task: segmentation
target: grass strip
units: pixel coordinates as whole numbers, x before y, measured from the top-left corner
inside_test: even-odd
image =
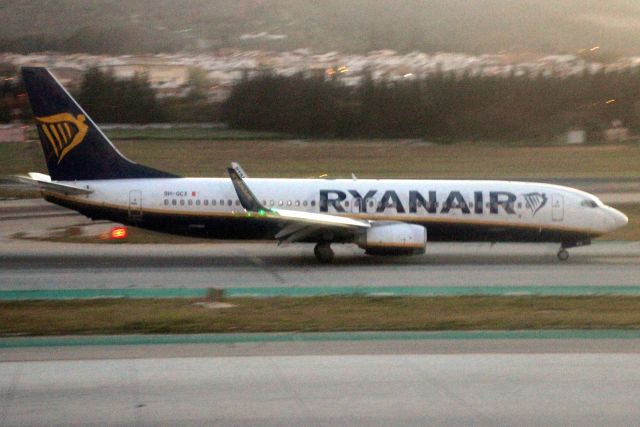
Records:
[[[507,143],[480,142],[439,145],[424,143],[412,143],[401,140],[344,141],[336,140],[285,141],[279,140],[200,140],[183,137],[174,139],[124,140],[116,142],[117,148],[134,161],[185,176],[212,176],[225,177],[226,168],[231,161],[238,161],[253,177],[288,177],[307,178],[327,174],[332,178],[350,178],[353,171],[359,178],[407,178],[434,179],[438,178],[503,179],[523,178],[546,181],[550,178],[612,178],[639,177],[640,144],[633,143],[574,146],[544,144],[531,146],[515,142]],[[0,169],[4,175],[21,174],[31,171],[47,173],[39,142],[32,141],[24,143],[0,143]]]
[[[640,329],[640,297],[626,296],[597,296],[555,297],[535,296],[513,297],[479,296],[439,297],[399,297],[325,296],[302,298],[232,298],[232,308],[213,309],[195,305],[203,299],[101,299],[86,301],[21,301],[0,303],[0,336],[77,335],[108,334],[183,334],[206,333],[302,332],[381,331],[497,330],[594,329]]]

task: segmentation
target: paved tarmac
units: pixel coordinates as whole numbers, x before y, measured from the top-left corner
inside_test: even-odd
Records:
[[[298,244],[282,247],[269,243],[143,244],[68,244],[34,241],[12,238],[17,233],[37,234],[74,224],[92,224],[89,219],[39,200],[4,202],[0,204],[0,290],[59,289],[255,287],[270,286],[507,286],[622,286],[640,285],[640,242],[601,242],[588,247],[570,249],[571,259],[563,264],[556,259],[557,245],[496,244],[461,244],[429,243],[425,256],[407,257],[368,257],[353,245],[334,245],[337,255],[334,265],[321,265],[314,259],[312,245]],[[108,223],[90,227],[111,227]]]
[[[49,348],[48,357],[35,361],[0,362],[0,425],[22,426],[31,425],[306,425],[314,426],[345,425],[363,426],[382,425],[635,425],[640,416],[639,398],[640,370],[639,340],[595,340],[471,341],[461,340],[432,342],[394,341],[379,344],[368,342],[318,343],[297,343],[233,345],[124,347],[121,353],[112,353],[100,347],[74,349],[75,357],[57,357],[59,349]],[[19,349],[27,360],[29,349]]]
[[[337,261],[331,265],[321,265],[313,258],[311,245],[292,245],[282,249],[271,243],[168,245],[135,245],[65,244],[13,241],[0,247],[0,290],[59,289],[251,287],[280,286],[302,287],[311,286],[627,286],[640,284],[640,243],[603,243],[573,250],[570,262],[559,262],[555,256],[555,246],[539,245],[438,244],[431,244],[425,256],[388,258],[369,257],[353,246],[337,246]]]

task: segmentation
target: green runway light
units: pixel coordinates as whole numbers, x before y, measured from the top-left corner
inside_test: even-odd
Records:
[[[264,216],[265,215],[265,211],[262,209],[261,208],[258,212],[258,213],[260,216]]]

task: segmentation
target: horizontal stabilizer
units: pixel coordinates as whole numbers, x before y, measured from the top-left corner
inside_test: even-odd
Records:
[[[48,175],[37,173],[29,173],[30,176],[14,176],[10,177],[13,181],[35,187],[40,190],[49,191],[60,193],[67,195],[84,195],[92,193],[94,191],[77,186],[55,182],[52,182]]]

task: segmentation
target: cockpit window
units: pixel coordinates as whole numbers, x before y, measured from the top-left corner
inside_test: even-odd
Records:
[[[592,200],[591,200],[586,199],[581,202],[581,206],[591,208],[595,208],[598,206],[596,202]]]

